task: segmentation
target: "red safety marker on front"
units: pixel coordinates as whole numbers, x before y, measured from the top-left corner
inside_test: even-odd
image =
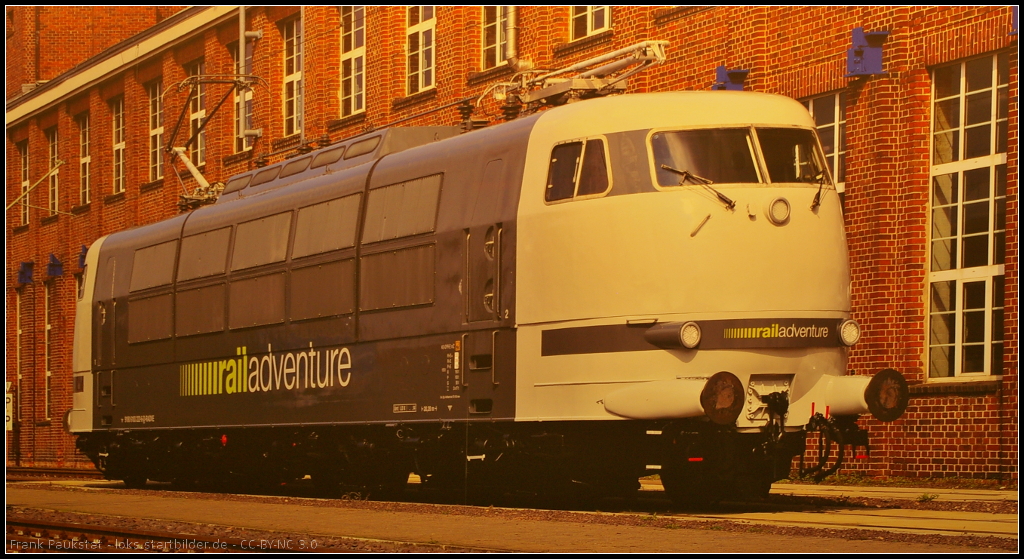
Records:
[[[687,459],[690,462],[702,462],[704,458],[700,457],[691,457]]]

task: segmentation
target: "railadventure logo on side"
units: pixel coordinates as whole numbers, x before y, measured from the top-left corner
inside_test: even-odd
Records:
[[[275,354],[271,345],[267,345],[267,353],[261,356],[250,356],[246,346],[236,348],[236,358],[186,364],[179,366],[179,396],[199,396],[223,394],[234,394],[308,388],[321,389],[336,386],[347,387],[351,380],[352,357],[349,348],[315,349],[310,342],[309,350],[293,351]]]

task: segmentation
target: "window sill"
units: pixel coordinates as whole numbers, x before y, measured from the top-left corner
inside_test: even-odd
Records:
[[[715,6],[681,6],[679,7],[653,10],[653,21],[655,25],[660,25],[694,14],[712,9]]]
[[[13,230],[13,234],[18,234],[26,232],[30,229],[30,225],[29,224],[25,224],[14,228]]]
[[[82,205],[73,207],[70,212],[75,215],[81,215],[89,212],[91,207],[90,202]]]
[[[473,86],[478,85],[489,81],[496,78],[510,76],[514,73],[514,69],[504,62],[499,65],[483,71],[470,73],[467,78],[467,86]]]
[[[140,192],[145,192],[149,191],[156,190],[162,187],[164,183],[163,178],[155,180],[149,183],[144,184],[140,186]]]
[[[994,393],[1000,389],[1002,381],[1002,376],[984,376],[976,379],[956,378],[929,381],[909,386],[909,392],[911,396],[938,395],[962,395]]]
[[[272,141],[271,145],[274,152],[299,147],[301,142],[301,138],[300,134],[294,134],[287,137]]]
[[[252,159],[254,149],[250,148],[241,152],[230,155],[224,157],[222,161],[222,166],[228,166]]]
[[[123,191],[118,193],[107,196],[104,199],[104,204],[111,204],[123,201],[125,198],[125,192]]]
[[[366,112],[364,111],[340,119],[336,119],[328,121],[327,128],[329,132],[335,132],[344,128],[358,124],[363,124],[366,120]]]
[[[420,103],[435,99],[438,94],[436,87],[432,87],[431,89],[413,94],[403,98],[394,100],[391,108],[396,111],[401,110]]]
[[[614,37],[614,29],[608,29],[597,34],[553,47],[553,57],[559,58],[579,53],[593,47],[607,44],[611,44]]]
[[[50,224],[55,223],[59,220],[59,214],[54,214],[56,215],[47,216],[41,219],[41,225],[45,226]]]

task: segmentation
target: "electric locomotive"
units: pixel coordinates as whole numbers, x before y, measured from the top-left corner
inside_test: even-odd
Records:
[[[451,127],[397,128],[372,133],[230,179],[218,202],[158,223],[101,237],[88,251],[85,287],[77,308],[74,353],[74,407],[66,420],[80,447],[108,477],[137,486],[148,479],[184,482],[286,481],[307,476],[328,487],[354,486],[397,492],[415,472],[426,486],[500,488],[539,492],[582,490],[608,494],[635,492],[640,476],[659,472],[670,496],[682,503],[710,501],[735,493],[765,496],[772,482],[786,476],[812,430],[838,443],[840,466],[845,446],[868,447],[867,435],[854,423],[862,413],[893,422],[908,405],[907,382],[892,369],[869,376],[847,374],[847,354],[861,332],[850,316],[850,273],[840,203],[807,110],[791,99],[759,93],[718,91],[622,95],[573,103],[461,135]]]

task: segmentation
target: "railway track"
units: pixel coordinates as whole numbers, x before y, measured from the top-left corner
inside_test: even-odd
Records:
[[[440,526],[446,526],[456,518],[479,516],[481,508],[433,503],[431,497],[410,490],[405,503],[367,501],[344,504],[341,500],[307,496],[300,491],[286,495],[233,495],[190,493],[180,505],[194,512],[175,520],[211,526],[240,515],[257,520],[265,514],[279,520],[279,514],[270,510],[280,508],[304,518],[303,508],[315,507],[339,518],[338,522],[317,529],[301,520],[287,531],[292,534],[320,533],[318,549],[300,549],[295,542],[290,547],[237,538],[250,537],[273,543],[274,536],[242,529],[220,528],[221,537],[212,539],[192,535],[197,530],[186,527],[174,527],[173,516],[164,516],[160,528],[179,531],[175,534],[124,530],[125,519],[107,517],[106,528],[84,540],[80,534],[75,541],[105,543],[101,550],[52,543],[49,547],[25,547],[32,543],[41,546],[40,540],[66,541],[70,538],[53,536],[95,522],[89,514],[62,519],[79,525],[41,525],[34,521],[36,532],[20,532],[19,548],[61,551],[128,551],[161,550],[156,542],[191,540],[192,551],[385,551],[400,546],[414,546],[419,551],[451,551],[451,545],[493,552],[483,541],[448,542],[448,549],[411,534],[399,536],[403,541],[389,539],[399,534],[379,529],[380,523],[391,524],[394,514],[429,517]],[[666,503],[659,493],[645,491],[629,502],[604,501],[601,512],[487,507],[487,515],[514,521],[525,518],[587,524],[644,525],[672,528],[783,533],[793,535],[912,542],[959,542],[964,545],[1004,548],[1017,540],[1016,514],[995,514],[959,511],[904,510],[825,503],[787,496],[758,503],[724,503],[714,510],[682,511]],[[120,488],[76,489],[63,495],[76,500],[116,503],[122,493]],[[181,491],[150,491],[152,500],[180,499]],[[335,527],[351,522],[369,522],[358,531],[335,532]],[[18,513],[9,506],[20,500],[8,501],[8,513],[16,517]],[[195,508],[198,501],[205,501],[209,504]],[[367,544],[385,547],[366,549]],[[142,539],[131,541],[129,534]],[[8,535],[14,533],[9,522]],[[136,498],[131,491],[125,497]]]

